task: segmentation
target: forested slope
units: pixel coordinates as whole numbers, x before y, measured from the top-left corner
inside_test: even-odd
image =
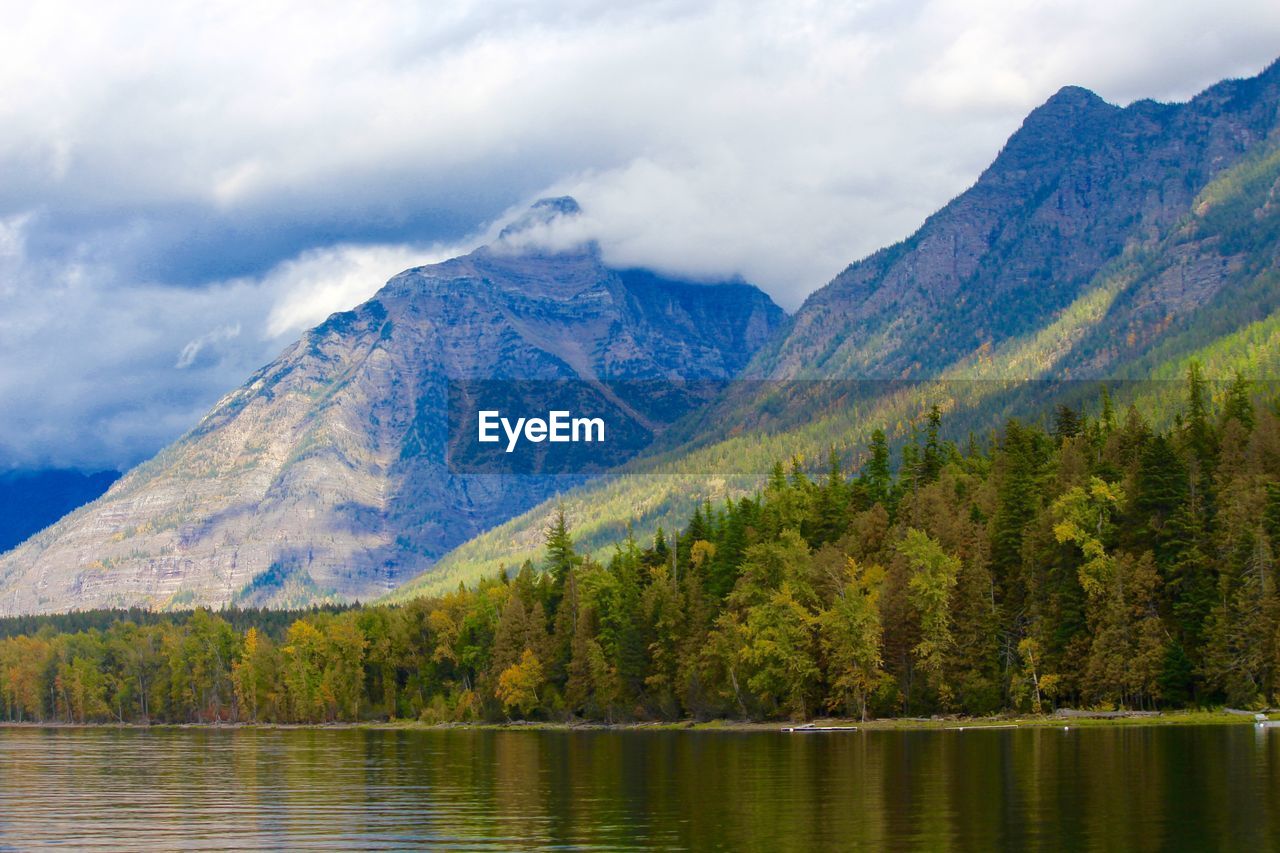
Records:
[[[989,437],[973,436],[960,445],[943,439],[943,416],[935,410],[894,464],[882,430],[875,431],[862,471],[850,477],[834,455],[819,478],[777,464],[759,496],[698,507],[679,530],[650,539],[619,538],[605,562],[579,554],[562,516],[548,529],[539,563],[441,596],[300,617],[281,634],[201,610],[189,617],[139,625],[127,620],[71,634],[46,630],[0,640],[0,693],[8,720],[330,721],[413,717],[431,721],[521,718],[563,719],[802,718],[822,713],[893,715],[1046,711],[1058,706],[1165,708],[1215,704],[1264,705],[1280,697],[1280,608],[1274,543],[1280,542],[1280,395],[1239,378],[1213,397],[1197,364],[1178,388],[1182,401],[1173,427],[1155,430],[1135,406],[1119,413],[1104,392],[1082,409],[1058,404],[1047,429],[1013,420]]]
[[[1181,378],[1192,358],[1200,359],[1208,378],[1228,381],[1238,369],[1255,380],[1280,379],[1280,359],[1271,336],[1280,310],[1280,65],[1274,64],[1257,77],[1220,83],[1184,105],[1138,102],[1122,110],[1080,89],[1065,89],[1030,116],[975,185],[928,220],[915,235],[852,266],[811,297],[754,360],[723,401],[671,432],[688,440],[629,466],[617,476],[565,493],[451,551],[428,572],[391,593],[390,601],[450,588],[528,559],[539,547],[539,532],[559,507],[567,513],[584,549],[600,558],[628,522],[643,536],[680,522],[703,500],[750,494],[760,486],[773,459],[799,459],[813,473],[833,446],[847,467],[859,465],[872,428],[883,423],[893,446],[907,440],[935,404],[954,428],[988,428],[1007,416],[1033,414],[1053,398],[1079,404],[1107,379],[1118,406],[1138,401],[1156,425],[1169,424],[1179,395],[1150,380]]]

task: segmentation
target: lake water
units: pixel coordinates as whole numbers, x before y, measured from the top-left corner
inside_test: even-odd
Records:
[[[49,846],[153,849],[324,849],[432,847],[471,849],[600,848],[807,850],[830,849],[1005,849],[1280,850],[1280,731],[1243,726],[887,732],[787,735],[772,732],[229,730],[0,729],[0,850]]]

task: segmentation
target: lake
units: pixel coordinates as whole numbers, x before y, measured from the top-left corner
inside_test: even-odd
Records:
[[[626,848],[800,850],[835,849],[1116,849],[1259,850],[1280,848],[1280,732],[1246,725],[948,731],[888,731],[789,735],[772,732],[663,731],[138,729],[0,729],[0,850],[50,845],[144,849],[322,849],[436,847],[463,849]]]

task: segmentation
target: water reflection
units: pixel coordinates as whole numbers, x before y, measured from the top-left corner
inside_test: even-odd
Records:
[[[817,849],[1055,850],[1060,849],[1273,849],[1280,840],[1280,731],[1228,726],[784,735],[775,733],[275,730],[0,730],[0,846],[62,845],[77,848],[316,849],[434,847],[520,849],[554,847],[810,850]]]

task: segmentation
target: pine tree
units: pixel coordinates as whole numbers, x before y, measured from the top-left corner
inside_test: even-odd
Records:
[[[870,458],[862,470],[860,479],[871,502],[881,504],[889,509],[892,482],[889,451],[886,436],[882,429],[877,428],[873,431],[870,448]]]
[[[646,657],[641,668],[643,676],[643,689],[661,714],[667,717],[675,717],[679,706],[677,698],[679,680],[681,639],[685,629],[684,619],[685,613],[680,586],[666,566],[657,566],[652,571],[650,582],[644,587],[640,604],[643,624],[642,637]]]
[[[1248,551],[1239,570],[1222,574],[1222,599],[1211,615],[1208,628],[1209,642],[1205,658],[1205,676],[1222,691],[1228,703],[1245,707],[1263,703],[1274,694],[1275,640],[1279,621],[1273,555],[1265,537],[1257,536],[1240,548]]]
[[[1173,558],[1166,571],[1166,598],[1181,656],[1185,656],[1196,668],[1203,663],[1202,655],[1206,640],[1205,627],[1218,596],[1218,582],[1210,557],[1210,546],[1201,496],[1190,492],[1187,500],[1173,515],[1167,524],[1165,541],[1167,552]],[[1170,661],[1170,678],[1176,679],[1184,666],[1176,657]]]
[[[549,610],[552,617],[556,613],[563,595],[564,585],[572,568],[580,561],[575,551],[572,538],[569,534],[563,507],[558,507],[551,526],[547,529],[545,538],[546,560],[546,570],[553,582],[549,598]]]
[[[1074,410],[1065,404],[1059,404],[1055,409],[1053,434],[1060,444],[1065,438],[1073,438],[1081,434],[1082,430],[1080,417]]]
[[[556,633],[557,654],[564,659],[564,698],[569,714],[581,713],[589,716],[595,712],[595,687],[592,664],[592,647],[598,630],[595,611],[585,591],[588,584],[585,576],[598,570],[594,563],[589,562],[572,568],[566,583],[565,597],[557,614]]]
[[[519,664],[526,650],[538,655],[544,654],[547,647],[545,625],[540,603],[533,599],[533,589],[530,577],[525,583],[521,583],[522,574],[512,586],[498,621],[493,640],[487,683],[496,687],[501,674],[511,667]]]
[[[941,471],[944,461],[944,451],[940,440],[941,420],[941,411],[938,405],[934,403],[931,407],[927,421],[926,440],[921,459],[921,479],[923,484],[931,483],[937,479]]]
[[[1202,369],[1199,363],[1193,360],[1188,366],[1187,379],[1187,399],[1184,417],[1184,439],[1201,475],[1206,478],[1211,474],[1216,459],[1217,447],[1216,435],[1210,421],[1207,383],[1204,379]]]
[[[990,524],[991,571],[997,599],[1000,603],[1002,631],[1009,637],[1022,636],[1028,611],[1029,582],[1023,571],[1022,549],[1025,535],[1042,508],[1042,481],[1046,475],[1050,448],[1043,433],[1011,420],[1008,424],[992,473],[995,489],[995,509]]]
[[[626,701],[637,700],[643,695],[645,666],[647,657],[641,603],[640,556],[633,537],[628,537],[623,546],[617,550],[609,565],[609,573],[614,580],[607,599],[596,598],[601,620],[600,639],[618,676]]]
[[[816,546],[835,540],[844,532],[848,522],[847,516],[849,497],[848,490],[844,479],[840,457],[834,448],[829,449],[827,474],[817,495],[813,522],[805,532],[810,545]]]
[[[1238,370],[1234,373],[1234,378],[1228,389],[1224,403],[1222,415],[1222,421],[1224,425],[1233,419],[1240,424],[1246,432],[1252,431],[1256,423],[1256,418],[1251,397],[1250,383],[1245,379],[1242,372]]]
[[[947,665],[949,671],[948,680],[954,687],[957,705],[968,714],[993,713],[999,709],[1004,698],[999,675],[999,646],[1000,634],[999,615],[995,605],[993,585],[985,553],[980,553],[973,558],[964,560],[959,571],[951,607],[954,638]]]
[[[1141,454],[1135,478],[1128,529],[1129,535],[1125,537],[1135,548],[1151,550],[1164,577],[1168,578],[1179,557],[1180,530],[1173,518],[1185,510],[1190,494],[1189,473],[1171,444],[1164,435],[1155,435],[1146,445]]]

